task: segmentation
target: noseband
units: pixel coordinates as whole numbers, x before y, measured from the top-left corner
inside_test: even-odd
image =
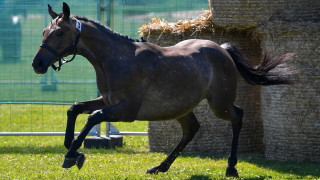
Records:
[[[51,66],[55,71],[60,71],[61,68],[63,64],[68,63],[74,60],[75,57],[77,53],[77,45],[80,39],[81,32],[82,28],[82,24],[80,21],[76,19],[76,24],[77,34],[75,39],[73,43],[67,48],[62,52],[60,53],[50,46],[44,43],[43,43],[39,46],[48,50],[53,54],[55,55],[55,57],[54,59],[58,58],[59,64],[57,68],[53,63]],[[64,54],[68,54],[67,53],[73,54],[72,58],[68,60],[64,59],[63,56]]]

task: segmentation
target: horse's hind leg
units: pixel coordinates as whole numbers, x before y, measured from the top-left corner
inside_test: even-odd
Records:
[[[242,109],[236,106],[232,105],[228,106],[224,104],[223,106],[215,106],[215,104],[209,100],[208,101],[209,103],[211,108],[217,117],[226,120],[231,121],[232,125],[232,129],[233,135],[232,142],[231,153],[228,159],[228,166],[226,172],[226,176],[237,177],[238,177],[238,173],[235,167],[237,163],[237,151],[239,135],[242,127],[242,123],[243,111]]]
[[[228,159],[228,166],[226,172],[226,176],[238,177],[238,173],[236,169],[235,170],[235,166],[237,163],[237,151],[239,135],[242,127],[242,124],[243,110],[236,106],[233,107],[236,117],[231,121],[232,125],[233,136],[232,141],[231,153]]]
[[[159,172],[166,172],[174,161],[179,155],[185,147],[193,138],[200,127],[200,126],[193,112],[190,112],[190,113],[178,119],[177,119],[180,124],[182,128],[183,135],[179,143],[166,159],[159,165],[149,169],[147,173],[157,174]]]

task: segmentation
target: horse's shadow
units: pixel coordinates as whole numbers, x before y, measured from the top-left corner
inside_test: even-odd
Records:
[[[213,179],[208,176],[202,175],[195,175],[191,176],[188,180],[211,180]],[[261,180],[270,179],[270,177],[264,176],[260,176],[262,177],[248,178],[242,178],[240,179],[249,180]],[[226,179],[239,179],[237,178],[223,178]]]
[[[264,156],[263,154],[241,154],[237,157],[239,161],[246,162],[257,166],[264,169],[270,169],[276,171],[280,173],[289,173],[294,175],[303,177],[304,176],[313,176],[317,178],[315,179],[320,179],[320,168],[319,163],[301,162],[283,161],[267,160]],[[183,153],[182,152],[181,157],[195,157],[204,158],[202,159],[208,158],[214,160],[219,160],[224,159],[228,157],[228,155],[223,153],[217,154],[215,154],[209,153],[205,154]],[[260,175],[262,176],[256,177],[250,177],[242,178],[240,179],[252,180],[269,179],[273,177],[267,176]],[[207,176],[203,175],[196,175],[189,178],[193,180],[200,179],[211,179]],[[304,171],[308,168],[308,172]]]
[[[189,180],[211,180],[211,178],[207,176],[201,175],[194,175],[192,176],[191,176]]]
[[[0,147],[0,155],[3,154],[48,154],[48,153],[52,154],[56,154],[65,153],[65,149],[62,148],[64,147],[56,146],[26,146],[20,145],[22,146],[4,146]]]
[[[63,146],[22,146],[24,145],[19,146],[15,145],[17,146],[0,146],[0,155],[3,154],[53,154],[63,154],[66,152],[66,148]],[[91,154],[112,154],[116,152],[122,153],[125,154],[138,154],[149,153],[149,151],[142,151],[130,149],[122,148],[114,148],[110,149],[98,148],[94,148],[90,149],[86,148],[82,148],[80,151]]]
[[[256,157],[252,158],[247,156],[245,157],[240,157],[239,159],[240,161],[244,161],[255,165],[265,169],[271,169],[278,172],[284,173],[288,173],[303,177],[304,176],[313,176],[317,178],[315,179],[320,179],[320,165],[319,163],[305,162],[282,161],[268,160],[263,157]],[[308,169],[308,172],[306,172],[306,169]]]

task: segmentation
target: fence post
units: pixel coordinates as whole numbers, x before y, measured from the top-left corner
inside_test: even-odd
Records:
[[[106,122],[106,137],[110,137],[110,122]]]
[[[92,137],[86,138],[84,142],[84,147],[87,148],[113,148],[117,147],[122,146],[123,142],[123,140],[122,136],[110,136],[110,129],[111,125],[109,121],[106,124],[106,135],[105,137],[101,136],[101,131],[100,124],[99,124],[92,128],[93,131],[96,131],[96,136]],[[112,0],[101,0],[97,1],[97,20],[100,22],[103,16],[104,12],[109,15],[106,20],[107,25],[110,26],[111,20],[110,16],[112,9],[113,8],[111,4]],[[99,91],[97,91],[97,97],[101,96]]]

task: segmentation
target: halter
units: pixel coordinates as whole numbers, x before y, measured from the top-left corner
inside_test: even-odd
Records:
[[[77,34],[75,39],[73,43],[67,48],[62,52],[60,53],[50,46],[44,43],[43,43],[39,46],[48,50],[53,54],[55,55],[55,57],[54,59],[58,58],[59,64],[57,68],[53,63],[51,66],[55,71],[60,71],[61,68],[63,64],[68,63],[74,60],[75,57],[77,53],[77,45],[80,39],[81,32],[82,28],[82,23],[78,20],[76,18],[76,24]],[[66,55],[68,53],[73,53],[73,55],[71,59],[67,60],[62,57],[65,53]]]

